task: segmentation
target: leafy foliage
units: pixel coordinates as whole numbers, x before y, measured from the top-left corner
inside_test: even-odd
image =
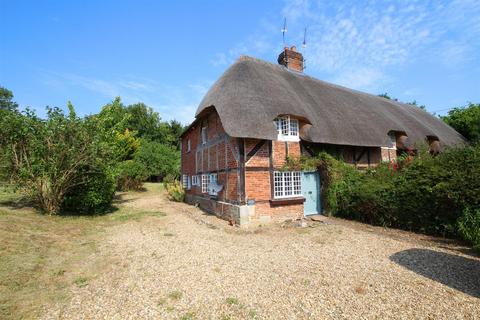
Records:
[[[455,108],[449,111],[447,116],[442,117],[442,120],[452,127],[461,134],[468,140],[472,142],[480,142],[480,104],[469,103],[469,105],[465,107],[461,108]]]
[[[382,164],[374,169],[361,172],[325,154],[319,156],[325,160],[321,166],[325,166],[327,174],[325,179],[328,186],[327,202],[329,210],[335,215],[368,223],[433,234],[454,236],[458,235],[458,221],[465,213],[480,207],[480,146],[471,146],[469,147],[448,150],[434,157],[426,152],[422,152],[416,157],[394,167],[389,164]]]
[[[148,177],[164,177],[168,175],[179,176],[180,160],[180,152],[172,147],[168,145],[153,141],[142,140],[139,150],[135,155],[134,159],[144,167]]]
[[[68,107],[69,111],[68,115],[58,108],[47,108],[47,119],[43,120],[37,117],[35,113],[28,109],[24,112],[12,111],[6,112],[0,120],[0,147],[3,154],[2,161],[2,168],[8,175],[13,184],[23,191],[36,201],[42,210],[51,214],[58,214],[67,193],[75,187],[87,184],[91,174],[98,174],[103,163],[109,163],[110,154],[108,148],[101,148],[95,122],[88,119],[80,119],[75,113],[73,106],[69,103]]]
[[[457,224],[459,233],[464,239],[472,243],[477,251],[480,251],[480,208],[474,209],[468,208],[464,210],[463,215],[459,219]]]
[[[174,180],[170,182],[165,182],[164,184],[170,199],[171,200],[178,202],[183,202],[185,197],[185,191],[182,185],[178,180]]]
[[[5,88],[0,86],[0,110],[2,110],[13,111],[18,109],[18,105],[17,103],[13,101],[13,93],[9,90]]]
[[[70,189],[66,194],[62,206],[62,210],[68,212],[86,214],[95,214],[104,212],[108,210],[115,192],[115,177],[111,170],[112,169],[103,168],[99,170],[88,173],[86,171],[87,178],[84,184],[77,185]]]
[[[146,168],[140,162],[133,160],[127,160],[118,164],[117,171],[117,189],[122,191],[135,190],[140,190],[144,181],[148,178],[148,173]]]

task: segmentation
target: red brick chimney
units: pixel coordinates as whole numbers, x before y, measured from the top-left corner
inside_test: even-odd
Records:
[[[296,51],[296,47],[292,46],[291,48],[285,47],[278,57],[278,63],[285,66],[290,69],[300,72],[303,72],[304,66],[304,59],[302,54]]]

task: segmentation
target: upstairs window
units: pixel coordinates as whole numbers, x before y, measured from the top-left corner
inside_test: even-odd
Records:
[[[191,142],[189,138],[187,141],[187,152],[190,152],[191,150]]]
[[[396,134],[392,132],[388,134],[388,146],[387,144],[388,149],[396,149]]]
[[[288,172],[274,171],[274,198],[283,198],[296,197],[301,196],[301,176],[300,172],[294,171],[296,172]]]
[[[277,128],[278,135],[278,139],[284,141],[299,141],[299,124],[297,119],[294,119],[287,115],[288,116],[282,116],[275,119],[275,123]]]
[[[207,142],[207,127],[202,127],[201,130],[201,142],[202,144],[206,144]]]

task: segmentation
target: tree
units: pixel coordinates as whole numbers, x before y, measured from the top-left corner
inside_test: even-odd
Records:
[[[18,109],[18,104],[12,100],[14,96],[13,95],[12,91],[0,86],[0,110],[4,110],[13,111]]]
[[[455,108],[449,111],[447,116],[441,117],[442,120],[452,127],[461,134],[468,140],[472,142],[480,142],[480,104],[469,103],[468,106],[464,107]]]
[[[135,156],[134,160],[143,165],[149,177],[164,177],[168,175],[176,177],[179,175],[180,157],[180,152],[171,146],[152,141],[142,140],[140,148]]]
[[[79,118],[76,114],[73,107],[69,102],[68,107],[70,113],[66,114],[60,109],[47,107],[47,118],[43,120],[37,117],[34,111],[28,110],[21,112],[7,112],[0,120],[0,150],[3,155],[1,168],[8,173],[11,182],[34,200],[42,210],[50,214],[55,214],[59,213],[66,196],[72,189],[83,185],[92,184],[92,177],[108,176],[102,173],[107,170],[112,158],[111,149],[106,147],[110,144],[104,140],[104,136],[98,134],[96,120],[89,118]],[[110,202],[113,196],[113,191],[104,195],[107,199],[101,203]]]

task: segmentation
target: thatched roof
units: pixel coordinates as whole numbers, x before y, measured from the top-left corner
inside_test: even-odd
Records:
[[[387,145],[388,131],[404,131],[408,135],[409,143],[424,142],[427,136],[437,137],[443,145],[454,145],[465,141],[460,134],[437,118],[415,106],[408,105],[325,82],[290,70],[285,67],[249,57],[240,57],[221,77],[210,89],[198,107],[196,115],[197,117],[212,107],[217,111],[227,134],[233,137],[268,139],[276,139],[277,133],[273,120],[279,115],[288,114],[303,118],[312,125],[302,133],[302,139],[317,143],[366,146],[380,146]]]

